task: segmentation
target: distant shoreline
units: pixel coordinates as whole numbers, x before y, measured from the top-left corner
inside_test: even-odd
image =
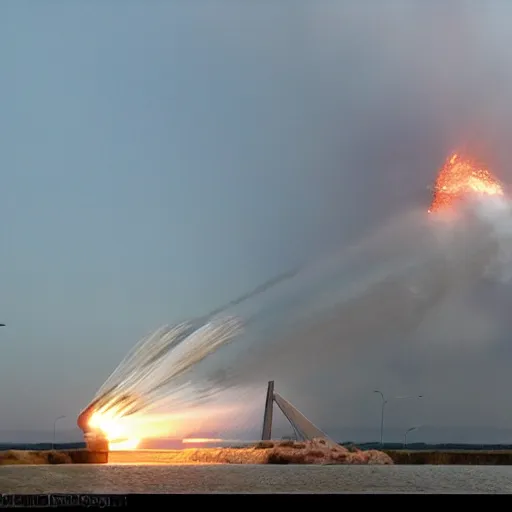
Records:
[[[404,451],[416,452],[421,451],[437,452],[442,451],[491,452],[512,450],[512,444],[487,444],[447,443],[434,444],[420,443],[409,443],[406,447],[401,443],[383,443],[383,445],[377,442],[367,443],[342,442],[341,445],[348,448],[352,447],[356,447],[361,450]],[[51,442],[31,443],[16,443],[0,442],[0,451],[11,450],[27,450],[31,451],[46,450],[72,450],[85,449],[85,442],[79,442],[57,443],[54,446]],[[179,449],[175,448],[152,446],[147,448],[156,450]],[[215,444],[201,444],[200,447],[215,447]],[[183,448],[199,447],[187,443]]]
[[[512,449],[507,449],[485,450],[481,449],[473,450],[403,450],[384,450],[385,453],[390,456],[395,465],[512,465]]]

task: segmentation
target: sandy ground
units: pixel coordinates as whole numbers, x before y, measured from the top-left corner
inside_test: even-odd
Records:
[[[184,464],[188,463],[223,464],[376,464],[393,464],[392,459],[384,453],[376,450],[362,451],[356,449],[350,450],[342,446],[328,447],[323,439],[303,442],[286,441],[282,442],[261,442],[252,447],[236,448],[208,448],[177,450],[144,450],[109,452],[109,463],[151,463]],[[77,461],[75,455],[83,454],[83,451],[70,452],[41,451],[21,451],[11,450],[0,453],[0,465],[47,464],[70,464]]]

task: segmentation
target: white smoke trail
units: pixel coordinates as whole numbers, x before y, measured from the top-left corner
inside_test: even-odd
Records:
[[[105,410],[116,407],[120,415],[131,414],[135,412],[151,410],[160,400],[164,392],[167,399],[177,394],[177,403],[185,403],[194,399],[192,389],[179,381],[188,371],[214,351],[233,340],[235,336],[241,332],[242,326],[240,321],[235,318],[228,317],[221,319],[213,319],[198,327],[187,324],[182,324],[172,328],[164,327],[141,340],[114,371],[97,393],[93,401],[97,403],[96,408]]]
[[[97,393],[98,407],[122,407],[123,414],[156,410],[183,410],[213,398],[224,389],[259,385],[278,376],[280,381],[295,386],[315,380],[315,375],[328,374],[350,347],[386,342],[396,336],[407,337],[421,325],[426,316],[450,294],[469,288],[483,278],[506,280],[512,278],[512,206],[504,197],[482,197],[466,202],[456,213],[430,215],[425,212],[414,212],[396,219],[353,247],[303,271],[265,292],[260,299],[234,305],[232,315],[158,330],[138,343]],[[229,350],[217,351],[229,343]]]
[[[276,378],[289,388],[299,388],[301,384],[314,383],[318,375],[334,375],[341,362],[354,347],[371,347],[375,344],[386,344],[396,338],[407,339],[420,327],[427,316],[453,294],[464,293],[484,278],[503,279],[510,277],[512,269],[512,215],[509,201],[505,198],[485,196],[468,202],[452,215],[429,215],[425,212],[413,212],[395,219],[356,246],[302,273],[299,278],[287,284],[288,292],[277,294],[278,299],[268,301],[267,308],[259,311],[258,323],[249,322],[248,335],[233,345],[239,352],[230,359],[225,356],[217,364],[223,371],[215,373],[213,363],[210,376],[214,385],[237,386],[252,385]],[[271,329],[261,327],[270,323]]]

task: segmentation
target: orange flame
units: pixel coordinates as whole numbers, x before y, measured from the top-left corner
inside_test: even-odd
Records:
[[[240,408],[232,405],[219,405],[211,404],[210,406],[196,407],[171,413],[156,413],[152,414],[142,413],[137,413],[130,415],[125,415],[114,407],[106,407],[93,413],[89,421],[89,426],[93,429],[101,432],[108,442],[110,451],[131,450],[137,449],[143,440],[148,439],[181,438],[186,437],[198,429],[213,427],[217,421],[223,422],[227,415],[233,414]]]
[[[91,417],[89,423],[90,426],[102,432],[109,444],[109,451],[124,450],[132,450],[137,448],[140,442],[140,435],[136,434],[132,425],[126,424],[126,420],[123,421],[123,417],[117,416],[113,410],[108,411],[99,411],[94,413]]]
[[[431,212],[452,208],[456,202],[470,194],[477,193],[491,195],[503,195],[502,184],[486,169],[480,167],[471,160],[454,153],[449,157],[439,173],[434,186],[432,203],[428,211]]]

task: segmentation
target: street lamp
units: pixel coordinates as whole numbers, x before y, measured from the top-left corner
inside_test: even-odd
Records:
[[[403,445],[404,449],[406,448],[407,444],[407,437],[409,433],[418,429],[419,428],[421,427],[417,426],[414,426],[416,427],[411,427],[405,431],[404,436],[404,443]]]
[[[380,437],[380,442],[381,448],[383,445],[383,437],[384,419],[385,407],[389,400],[385,398],[384,394],[378,390],[374,390],[374,392],[380,395],[382,400],[381,413]],[[422,394],[417,396],[402,396],[394,397],[390,400],[409,399],[418,399],[423,398]]]
[[[63,419],[66,417],[64,416],[60,416],[55,419],[53,429],[53,435],[52,450],[56,449],[55,448],[56,428],[56,425],[58,421],[58,420]]]

